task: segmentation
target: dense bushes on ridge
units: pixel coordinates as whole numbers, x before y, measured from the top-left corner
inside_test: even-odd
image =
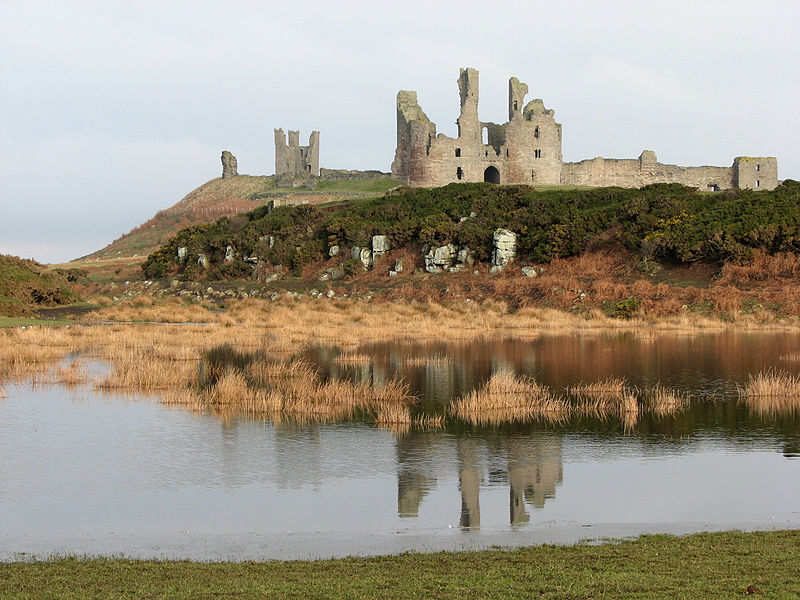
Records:
[[[800,252],[800,183],[789,180],[773,191],[730,190],[707,194],[676,184],[657,184],[638,189],[612,188],[539,190],[525,186],[496,186],[489,184],[452,184],[439,188],[402,188],[376,199],[358,201],[325,213],[314,206],[279,207],[269,214],[266,207],[209,224],[185,229],[149,257],[142,268],[149,279],[180,272],[187,278],[239,278],[248,276],[252,270],[242,257],[252,256],[299,271],[305,264],[326,259],[329,247],[369,246],[372,235],[388,235],[393,248],[451,244],[470,247],[478,261],[489,261],[494,230],[502,226],[518,233],[518,256],[521,261],[539,263],[578,254],[593,246],[614,244],[642,253],[643,257],[674,262],[747,260],[755,248],[770,252]],[[196,264],[198,252],[207,255],[211,266],[207,271]],[[183,266],[177,259],[177,247],[186,247],[190,258]],[[228,245],[235,250],[236,259],[226,264],[223,259]]]

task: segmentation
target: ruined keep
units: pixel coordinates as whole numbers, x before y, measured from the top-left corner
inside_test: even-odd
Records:
[[[562,161],[562,130],[551,109],[546,109],[541,99],[535,99],[522,106],[529,87],[513,76],[509,81],[508,111],[509,119],[504,125],[480,121],[478,115],[478,70],[462,67],[458,80],[461,109],[457,122],[458,138],[436,133],[436,125],[428,119],[419,104],[415,91],[399,91],[397,97],[397,146],[392,168],[392,175],[407,185],[423,187],[440,186],[455,182],[486,182],[507,184],[640,187],[655,183],[678,183],[703,190],[717,190],[735,188],[772,190],[778,185],[776,157],[736,157],[731,167],[685,167],[659,163],[654,152],[645,149],[637,159],[605,159],[600,157],[573,163]]]
[[[288,145],[286,135],[282,129],[274,129],[275,143],[275,174],[279,176],[284,175],[295,177],[319,176],[319,131],[313,131],[310,136],[308,146],[299,146],[299,131],[288,131]]]

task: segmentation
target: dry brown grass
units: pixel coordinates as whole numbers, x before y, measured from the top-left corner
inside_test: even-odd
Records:
[[[336,362],[345,365],[358,365],[369,364],[375,361],[375,356],[354,352],[343,352],[333,359]]]
[[[654,386],[647,391],[647,405],[649,410],[658,416],[672,415],[683,410],[688,406],[689,400],[688,394],[667,388],[659,383]]]
[[[536,419],[551,421],[563,421],[569,416],[569,406],[564,399],[553,395],[550,390],[529,378],[516,376],[512,371],[503,370],[497,372],[480,388],[473,390],[466,396],[454,399],[450,405],[450,413],[456,417],[480,425],[492,425],[509,422]]]
[[[608,397],[620,398],[624,395],[628,387],[628,383],[626,379],[622,377],[611,376],[603,380],[590,383],[581,383],[567,388],[567,393],[571,395],[592,399],[604,399]]]
[[[740,401],[745,402],[753,412],[764,415],[789,414],[800,412],[800,376],[783,371],[769,369],[760,372],[754,376],[750,375],[746,386],[739,388]]]
[[[435,355],[411,356],[407,356],[403,358],[403,364],[406,366],[416,367],[432,365],[442,366],[452,364],[452,358],[448,356],[440,354],[433,354]]]

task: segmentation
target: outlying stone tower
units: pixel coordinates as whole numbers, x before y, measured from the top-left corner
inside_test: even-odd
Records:
[[[232,177],[238,175],[238,167],[236,158],[231,152],[224,150],[221,155],[222,169],[222,177],[223,179]]]
[[[288,131],[288,146],[285,132],[281,129],[274,129],[275,141],[275,175],[287,174],[291,176],[319,176],[319,131],[313,131],[309,138],[309,144],[305,146],[299,146],[299,131]]]
[[[736,157],[731,167],[685,167],[659,163],[654,152],[645,149],[637,159],[605,159],[600,157],[573,163],[562,162],[562,127],[554,118],[554,111],[546,109],[542,100],[535,99],[522,106],[529,87],[513,76],[509,81],[508,109],[509,121],[502,125],[480,121],[478,115],[478,70],[462,67],[458,81],[461,109],[457,122],[459,135],[455,139],[436,132],[436,125],[428,119],[418,102],[416,91],[399,91],[397,97],[397,145],[391,173],[407,185],[429,187],[456,182],[484,182],[512,184],[639,187],[654,183],[678,183],[704,190],[716,190],[733,188],[756,189],[773,189],[778,185],[777,160],[773,157]]]

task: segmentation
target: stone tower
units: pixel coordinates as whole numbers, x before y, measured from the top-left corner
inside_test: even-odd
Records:
[[[231,152],[224,150],[221,155],[222,169],[222,177],[223,179],[232,177],[238,175],[238,167],[236,158]]]
[[[275,175],[287,174],[291,176],[319,176],[319,131],[313,131],[310,136],[308,146],[299,146],[299,131],[288,131],[288,145],[286,135],[282,129],[274,129],[275,141]]]

